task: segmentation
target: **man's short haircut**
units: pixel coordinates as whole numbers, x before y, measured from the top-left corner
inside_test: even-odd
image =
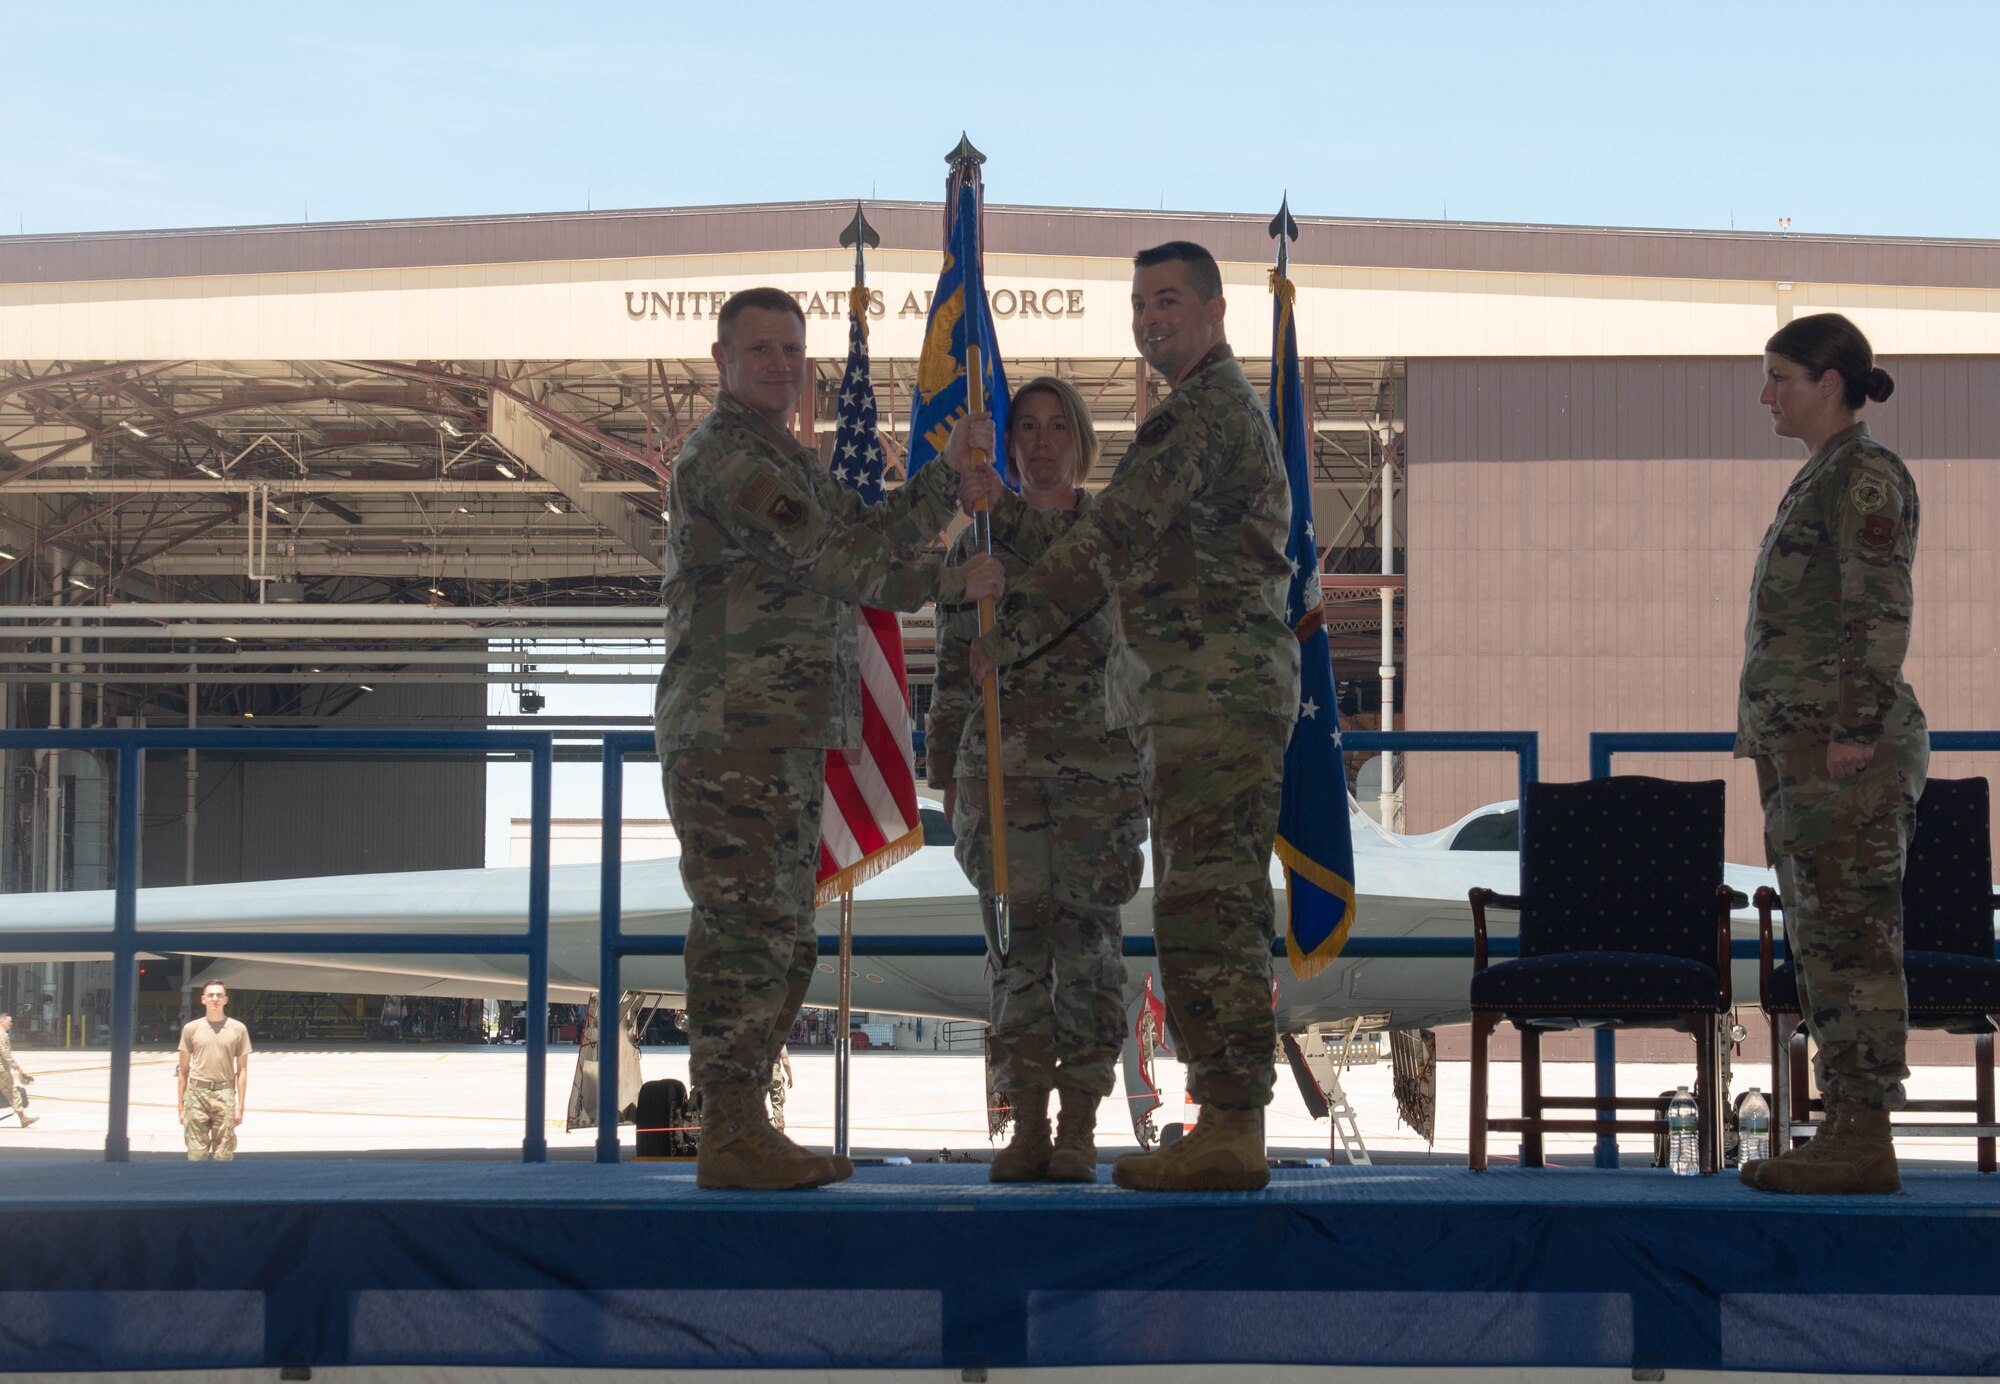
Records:
[[[805,324],[804,312],[797,300],[789,293],[773,287],[756,287],[739,291],[726,300],[716,317],[719,342],[726,344],[730,341],[735,320],[744,310],[753,309],[787,312],[794,316],[803,328]]]
[[[1139,252],[1134,257],[1135,267],[1142,269],[1169,262],[1182,262],[1188,266],[1188,280],[1202,302],[1210,301],[1223,292],[1222,279],[1217,261],[1203,246],[1190,241],[1171,241]]]
[[[219,988],[223,990],[226,998],[228,994],[226,985],[222,981],[207,982],[203,987],[202,992],[204,996],[209,988]]]

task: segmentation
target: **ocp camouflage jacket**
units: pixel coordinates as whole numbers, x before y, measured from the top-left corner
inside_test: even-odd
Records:
[[[1127,732],[1108,728],[1105,706],[1105,667],[1115,639],[1115,620],[1108,600],[1100,598],[1098,605],[1040,652],[1000,670],[1003,772],[1009,777],[1075,777],[1104,782],[1138,783],[1138,761]],[[945,787],[957,777],[984,778],[987,761],[982,691],[970,679],[968,648],[978,634],[977,605],[965,604],[939,606],[936,673],[927,731],[927,778],[932,787]],[[1094,508],[1093,496],[1079,489],[1075,509],[1039,511],[1049,522],[1017,527],[1014,542],[995,542],[994,554],[1006,568],[1010,585],[1019,581],[1052,541]],[[962,530],[946,561],[955,567],[974,553],[973,528]]]
[[[1108,722],[1113,729],[1215,718],[1297,718],[1299,643],[1284,617],[1290,501],[1286,472],[1262,404],[1226,344],[1213,351],[1148,415],[1095,506],[1059,537],[1005,603],[1005,617],[980,643],[996,664],[1006,666],[1049,644],[1114,588],[1117,633],[1107,674]],[[1016,532],[1051,523],[1046,513],[1006,496],[995,507],[995,534],[1014,542]]]
[[[830,474],[817,455],[725,393],[692,433],[675,462],[669,493],[664,585],[664,660],[655,703],[656,743],[663,754],[690,748],[845,748],[860,744],[857,604],[913,611],[940,593],[941,559],[923,552],[947,523],[956,501],[955,475],[941,460],[872,507]],[[962,576],[944,577],[946,595],[962,589]]]
[[[1919,524],[1919,496],[1903,460],[1870,438],[1863,423],[1832,437],[1813,454],[1788,487],[1758,555],[1751,590],[1735,752],[1743,758],[1821,746],[1832,740],[1859,746],[1875,745],[1887,732],[1900,739],[1926,730],[1924,715],[1902,673],[1913,615],[1912,568]]]

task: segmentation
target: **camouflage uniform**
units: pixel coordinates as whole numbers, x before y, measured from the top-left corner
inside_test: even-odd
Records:
[[[21,1087],[27,1075],[20,1067],[13,1053],[10,1034],[0,1030],[0,1094],[25,1126],[27,1120],[24,1097]]]
[[[939,592],[941,561],[921,553],[948,521],[956,500],[956,478],[947,465],[932,466],[873,508],[832,477],[817,455],[725,393],[687,441],[675,464],[669,497],[665,575],[665,658],[654,709],[668,806],[682,843],[682,873],[693,905],[686,950],[692,1084],[762,1088],[801,1003],[817,956],[813,905],[826,752],[860,744],[857,603],[914,611]],[[953,575],[945,595],[963,588]]]
[[[237,1147],[237,1083],[234,1075],[239,1057],[246,1058],[252,1050],[248,1029],[237,1019],[224,1019],[219,1030],[203,1016],[184,1026],[179,1049],[191,1057],[182,1102],[184,1138],[190,1161],[232,1161]],[[222,1053],[221,1058],[206,1065],[211,1074],[203,1077],[204,1061],[211,1051]]]
[[[1735,753],[1755,758],[1766,824],[1766,855],[1778,873],[1792,955],[1796,958],[1802,1009],[1816,1046],[1816,1073],[1823,1093],[1874,1109],[1898,1110],[1905,1102],[1907,1003],[1902,964],[1901,877],[1929,762],[1927,722],[1901,672],[1913,618],[1911,573],[1919,520],[1918,494],[1906,466],[1857,424],[1823,444],[1794,479],[1765,538],[1753,579]],[[1828,778],[1826,756],[1829,740],[1876,749],[1864,771],[1843,781]]]
[[[788,1093],[788,1087],[784,1065],[784,1046],[781,1042],[778,1052],[774,1056],[769,1085],[767,1089],[773,1127],[781,1132],[785,1127],[785,1115]]]
[[[1004,620],[979,644],[1003,668],[1050,643],[1115,590],[1116,637],[1105,681],[1110,727],[1130,730],[1140,758],[1154,853],[1154,923],[1169,1019],[1196,1100],[1225,1110],[1268,1105],[1274,1082],[1271,983],[1275,906],[1268,868],[1280,803],[1283,755],[1298,708],[1299,645],[1284,616],[1290,500],[1285,470],[1261,402],[1227,346],[1217,346],[1148,416],[1093,510],[1074,523],[1007,600]],[[1005,496],[996,507],[996,535],[1007,540],[1047,517]]]
[[[1122,1039],[1124,974],[1119,908],[1137,892],[1144,821],[1137,759],[1128,733],[1109,729],[1104,716],[1104,666],[1116,632],[1109,603],[1102,603],[1046,649],[1005,669],[1000,677],[1011,940],[1005,960],[988,950],[995,1083],[1004,1091],[1068,1088],[1103,1097],[1110,1095]],[[967,666],[969,644],[978,636],[977,605],[941,608],[937,647],[937,675],[927,731],[928,779],[933,787],[958,784],[954,822],[959,863],[982,893],[991,891],[991,848],[983,697]],[[1044,522],[1015,525],[1013,542],[994,545],[1012,585],[1055,538],[1091,509],[1091,496],[1079,489],[1074,510],[1034,511]],[[962,564],[974,551],[972,529],[962,531],[947,561]]]

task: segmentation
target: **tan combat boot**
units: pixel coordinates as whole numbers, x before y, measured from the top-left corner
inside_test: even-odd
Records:
[[[1262,1189],[1270,1180],[1265,1148],[1263,1108],[1229,1109],[1204,1104],[1195,1129],[1175,1143],[1157,1152],[1122,1155],[1114,1166],[1114,1182],[1127,1189],[1153,1191],[1213,1191]]]
[[[853,1177],[854,1166],[850,1156],[836,1153],[818,1154],[790,1139],[782,1128],[773,1124],[772,1131],[778,1141],[793,1155],[804,1157],[821,1157],[828,1160],[833,1170],[832,1181],[842,1181]]]
[[[833,1160],[792,1145],[778,1135],[768,1122],[760,1089],[717,1084],[704,1090],[701,1137],[697,1159],[697,1186],[708,1189],[781,1190],[815,1187],[837,1180],[840,1174]]]
[[[1888,1112],[1844,1101],[1805,1148],[1783,1158],[1755,1161],[1743,1170],[1743,1181],[1760,1190],[1794,1194],[1888,1194],[1901,1189]]]
[[[1014,1131],[1011,1141],[996,1154],[989,1166],[989,1181],[998,1183],[1041,1180],[1047,1176],[1052,1150],[1048,1117],[1049,1089],[1029,1089],[1007,1093],[1013,1109]]]
[[[19,1117],[20,1124],[23,1129],[29,1127],[38,1122],[41,1117],[34,1116],[22,1113]]]
[[[1045,1174],[1049,1180],[1071,1182],[1095,1182],[1097,1178],[1097,1153],[1094,1136],[1100,1098],[1093,1094],[1065,1087],[1061,1092],[1057,1135]]]
[[[1758,1187],[1767,1169],[1781,1163],[1789,1168],[1801,1163],[1815,1163],[1823,1160],[1835,1145],[1821,1140],[1839,1121],[1839,1106],[1834,1096],[1829,1093],[1824,1096],[1821,1118],[1813,1136],[1803,1144],[1785,1149],[1767,1159],[1743,1161],[1739,1167],[1739,1178],[1747,1186]]]

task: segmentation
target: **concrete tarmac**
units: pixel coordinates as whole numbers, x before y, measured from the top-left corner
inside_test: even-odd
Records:
[[[241,1157],[518,1157],[525,1128],[525,1048],[370,1045],[351,1048],[264,1050],[252,1056],[247,1114],[238,1136]],[[855,1152],[986,1160],[994,1147],[987,1135],[983,1065],[978,1055],[869,1050],[851,1057],[850,1140]],[[9,1116],[0,1121],[0,1158],[101,1157],[106,1129],[109,1062],[104,1050],[21,1050],[21,1061],[38,1079],[28,1090],[37,1125],[22,1131]],[[1441,1064],[1436,1144],[1428,1144],[1397,1118],[1389,1063],[1351,1068],[1341,1077],[1367,1149],[1374,1159],[1464,1158],[1468,1065]],[[176,1060],[171,1052],[143,1051],[133,1055],[129,1136],[133,1158],[185,1156],[174,1094]],[[795,1084],[787,1104],[788,1134],[808,1145],[831,1146],[834,1057],[827,1049],[792,1049]],[[1273,1156],[1326,1157],[1332,1140],[1328,1121],[1311,1119],[1288,1071],[1281,1071],[1266,1126]],[[592,1157],[596,1131],[563,1129],[577,1051],[567,1045],[549,1050],[543,1124],[552,1157]],[[1630,1063],[1620,1067],[1621,1094],[1659,1093],[1692,1079],[1692,1066]],[[1097,1140],[1106,1156],[1136,1148],[1121,1091],[1101,1107]],[[1913,1097],[1970,1096],[1970,1068],[1920,1069],[1910,1083]],[[1972,1140],[1902,1140],[1897,1144],[1903,1158],[1970,1164]],[[1587,1094],[1595,1088],[1589,1064],[1544,1064],[1544,1086],[1549,1094]],[[643,1076],[687,1078],[686,1048],[653,1048],[644,1052]],[[1517,1114],[1518,1069],[1498,1062],[1492,1070],[1493,1115]],[[1170,1098],[1153,1116],[1156,1127],[1182,1119],[1181,1068],[1169,1059],[1160,1070]],[[1587,1161],[1593,1144],[1589,1136],[1549,1136],[1550,1156]],[[1625,1136],[1620,1149],[1627,1161],[1652,1154],[1649,1136]],[[1737,1069],[1737,1090],[1765,1075],[1761,1067]],[[1491,1144],[1496,1160],[1512,1149],[1512,1136],[1494,1135]],[[635,1137],[627,1126],[622,1140],[629,1153]]]

